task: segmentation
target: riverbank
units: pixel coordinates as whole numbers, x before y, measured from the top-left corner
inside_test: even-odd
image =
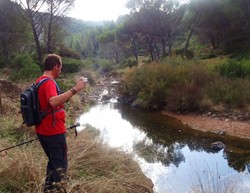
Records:
[[[181,121],[182,123],[187,125],[193,129],[205,132],[211,132],[216,133],[222,135],[228,135],[232,136],[246,139],[250,139],[250,117],[249,113],[244,114],[238,114],[224,113],[214,114],[210,112],[206,114],[180,114],[167,111],[162,111],[163,114],[172,117],[174,117]],[[102,99],[107,100],[114,97],[119,95],[117,89],[121,80],[121,76],[111,76],[109,77],[105,77],[100,83],[95,86],[94,96],[102,96]],[[106,95],[102,95],[103,89],[109,90]],[[97,97],[90,96],[90,98],[95,98]]]
[[[166,111],[162,111],[162,114],[172,117],[174,117],[181,121],[182,123],[187,125],[193,129],[198,130],[205,132],[211,132],[216,133],[222,135],[228,135],[232,136],[246,139],[250,139],[250,121],[248,120],[245,121],[235,120],[230,119],[221,117],[221,118],[202,115],[186,114],[179,114]]]
[[[144,175],[140,167],[133,158],[133,155],[123,151],[118,148],[111,148],[100,139],[98,137],[98,131],[90,126],[87,126],[76,138],[73,131],[68,131],[67,133],[69,168],[68,170],[67,181],[60,184],[69,192],[87,192],[91,193],[100,192],[112,192],[114,193],[123,192],[154,193],[152,180]],[[42,193],[46,165],[47,159],[38,141],[34,141],[25,145],[1,152],[0,155],[1,159],[0,164],[0,192],[16,192],[29,193],[33,192]],[[2,150],[13,145],[13,143],[17,143],[35,138],[34,128],[28,128],[22,124],[19,102],[19,96],[21,92],[26,85],[22,85],[16,84],[6,79],[0,79],[0,119],[2,126],[0,129],[0,149]],[[73,97],[67,104],[68,119],[73,119],[78,112],[81,105],[80,97],[84,97],[78,94]]]

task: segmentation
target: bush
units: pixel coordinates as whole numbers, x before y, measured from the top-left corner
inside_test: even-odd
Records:
[[[63,58],[62,59],[63,65],[62,72],[65,73],[72,73],[79,72],[81,68],[83,65],[83,61],[81,60],[74,59],[65,57]]]
[[[214,83],[210,85],[210,86],[207,90],[207,94],[212,100],[215,104],[223,104],[227,106],[229,108],[241,108],[249,105],[250,101],[250,84],[248,80],[244,79],[235,79],[233,80],[225,78],[217,78]]]
[[[190,59],[194,58],[194,52],[190,50],[186,50],[185,53],[183,48],[181,49],[177,49],[175,50],[175,54],[181,56],[182,58],[186,57],[184,58]]]
[[[61,46],[59,53],[59,54],[61,57],[65,57],[69,58],[78,59],[79,61],[80,57],[80,54],[74,50],[67,48],[63,46]]]
[[[135,67],[129,70],[126,74],[124,84],[124,95],[134,99],[133,104],[136,106],[147,109],[159,109],[166,107],[171,110],[176,111],[195,111],[199,110],[204,107],[204,100],[209,96],[213,96],[209,92],[216,92],[208,89],[212,82],[216,83],[216,73],[210,70],[204,65],[194,62],[189,61],[184,64],[174,65],[172,61],[171,64],[149,64],[143,65],[139,67]]]
[[[124,91],[124,95],[132,96],[132,98],[135,98],[134,105],[147,109],[158,109],[167,104],[167,100],[166,102],[167,93],[171,84],[176,77],[172,76],[174,70],[168,65],[152,64],[148,64],[139,67],[135,67],[129,70],[125,77],[124,85],[125,83]]]
[[[218,66],[217,69],[221,75],[226,77],[229,78],[243,78],[250,75],[250,60],[244,60],[244,59],[239,61],[235,60],[230,60],[227,62]]]
[[[11,60],[10,65],[13,69],[11,72],[10,76],[10,80],[15,81],[21,81],[19,80],[26,81],[32,80],[34,79],[41,75],[41,71],[39,67],[35,62],[31,56],[27,55],[18,55],[13,59]]]
[[[169,109],[175,111],[195,111],[201,109],[201,102],[204,96],[205,89],[214,76],[212,73],[207,70],[204,66],[197,63],[193,63],[195,64],[181,65],[174,68],[172,74],[171,72],[172,81],[168,89],[166,98]]]
[[[111,72],[113,69],[113,65],[111,61],[110,60],[102,59],[98,59],[96,60],[94,65],[95,65],[97,69],[101,74],[105,74]]]
[[[123,61],[121,66],[124,68],[128,67],[131,68],[132,68],[132,67],[137,65],[137,61],[133,58],[129,58]]]

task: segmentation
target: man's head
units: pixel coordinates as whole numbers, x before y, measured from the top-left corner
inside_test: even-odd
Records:
[[[60,75],[62,67],[62,62],[61,57],[55,54],[48,54],[44,59],[44,71],[52,71],[52,72],[54,76],[54,78],[58,78],[59,74]]]

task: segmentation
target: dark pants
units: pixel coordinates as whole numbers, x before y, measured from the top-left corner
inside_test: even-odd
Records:
[[[61,181],[65,176],[67,169],[67,147],[65,134],[61,134],[50,136],[46,136],[38,134],[37,135],[39,140],[44,151],[48,158],[47,169],[45,183],[44,192],[46,192],[49,190],[55,189],[55,182],[61,182]]]

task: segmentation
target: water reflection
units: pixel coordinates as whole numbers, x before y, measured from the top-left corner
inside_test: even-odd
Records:
[[[120,147],[127,151],[135,153],[135,158],[140,164],[146,175],[151,178],[155,186],[155,192],[172,192],[177,193],[190,192],[194,187],[199,186],[202,180],[213,178],[220,176],[220,180],[229,181],[233,179],[239,181],[240,192],[250,192],[250,179],[246,164],[250,155],[248,148],[249,142],[240,142],[235,139],[222,136],[195,131],[183,125],[177,120],[169,117],[163,116],[159,113],[143,112],[129,107],[114,103],[102,104],[92,107],[90,111],[80,116],[78,121],[82,124],[89,124],[101,131],[101,136],[111,147]],[[210,148],[211,143],[219,140],[227,145],[227,149],[220,151],[215,151]],[[205,181],[204,183],[214,183]],[[213,174],[213,171],[218,172]]]
[[[223,153],[223,157],[228,160],[228,165],[236,170],[240,172],[246,165],[250,160],[250,150],[249,148],[250,144],[249,140],[238,139],[233,137],[224,136],[220,136],[212,133],[206,133],[195,130],[193,130],[187,126],[181,124],[181,122],[176,119],[170,117],[164,116],[160,113],[144,112],[119,104],[115,105],[115,107],[119,112],[122,116],[122,118],[128,121],[135,127],[137,127],[147,132],[147,136],[153,140],[153,144],[160,144],[166,147],[170,147],[177,142],[179,143],[179,146],[187,145],[191,151],[195,151],[200,152],[204,151],[208,153],[218,153],[219,150],[215,150],[211,148],[211,143],[218,141],[222,141],[227,147]]]

